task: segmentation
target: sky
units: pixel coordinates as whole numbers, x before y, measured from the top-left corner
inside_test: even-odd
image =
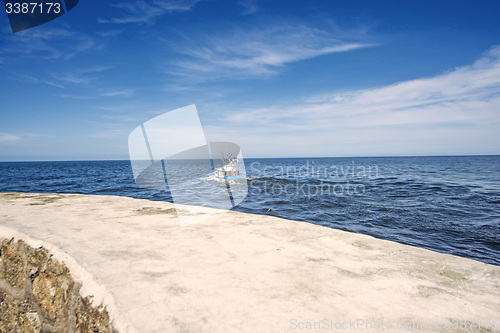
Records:
[[[208,141],[227,141],[239,144],[245,157],[304,157],[458,155],[500,154],[500,1],[400,1],[154,0],[81,0],[74,9],[51,22],[13,34],[6,14],[0,14],[0,161],[59,160],[98,160],[129,159],[128,136],[137,127],[148,120],[172,110],[195,104]]]

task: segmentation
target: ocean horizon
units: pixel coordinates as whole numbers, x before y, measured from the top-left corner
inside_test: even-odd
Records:
[[[397,158],[430,157],[490,157],[500,156],[500,154],[452,154],[448,155],[444,154],[439,154],[435,155],[429,154],[431,155],[381,155],[355,156],[357,155],[349,156],[317,156],[295,157],[244,157],[247,159],[327,159],[336,158],[340,159],[359,158]],[[45,162],[104,162],[108,161],[113,162],[113,161],[118,162],[127,162],[130,160],[121,158],[119,159],[46,159],[48,160],[41,159],[19,160],[12,159],[10,160],[0,160],[0,163],[4,163]]]

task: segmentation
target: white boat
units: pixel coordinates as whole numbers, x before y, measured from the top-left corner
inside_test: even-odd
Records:
[[[237,169],[237,167],[238,159],[230,154],[229,155],[227,161],[223,156],[222,161],[222,166],[220,167],[216,167],[215,170],[215,177],[219,179],[229,180],[233,180],[242,178],[243,176]]]

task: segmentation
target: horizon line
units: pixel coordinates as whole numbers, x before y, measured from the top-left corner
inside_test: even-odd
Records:
[[[500,154],[460,154],[458,155],[382,155],[360,156],[326,156],[318,157],[320,156],[300,157],[245,157],[242,159],[316,159],[339,158],[395,158],[399,157],[403,158],[418,157],[479,157],[496,156],[500,156]],[[69,159],[67,160],[4,160],[6,161],[0,160],[0,163],[17,163],[40,162],[79,162],[120,161],[130,161],[130,159]]]

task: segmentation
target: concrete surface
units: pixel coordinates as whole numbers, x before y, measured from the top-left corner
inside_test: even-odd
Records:
[[[94,303],[104,303],[119,332],[294,332],[351,331],[376,332],[389,328],[415,332],[492,332],[500,330],[500,310],[500,267],[366,236],[279,218],[232,212],[216,215],[199,224],[180,228],[172,204],[123,197],[55,194],[0,193],[0,238],[23,238],[32,246],[43,245],[68,266],[72,275],[83,283],[81,292],[94,296]],[[195,208],[185,207],[194,214],[201,213]],[[460,330],[460,319],[466,328]]]

